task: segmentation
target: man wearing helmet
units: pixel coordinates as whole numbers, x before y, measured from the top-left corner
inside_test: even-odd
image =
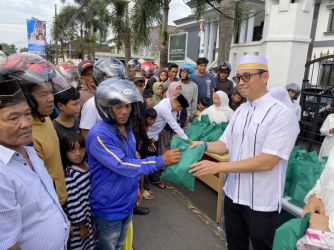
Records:
[[[117,59],[111,58],[105,58],[97,60],[93,67],[93,79],[96,87],[103,81],[108,78],[119,78],[124,79],[126,75],[124,66],[122,62]],[[97,111],[95,104],[95,98],[94,96],[89,99],[86,102],[82,107],[80,123],[80,127],[82,135],[83,135],[85,139],[89,131],[97,122],[101,120],[101,118]]]
[[[233,87],[233,82],[227,78],[229,76],[231,71],[231,67],[230,63],[226,60],[222,59],[218,64],[217,69],[217,81],[216,90],[220,90],[225,92],[228,96],[230,98],[231,98]]]
[[[300,86],[298,84],[294,83],[289,83],[291,84],[287,84],[286,87],[287,90],[290,98],[293,104],[293,108],[298,119],[299,122],[301,119],[301,108],[297,101],[298,98],[301,92]]]
[[[96,87],[93,80],[93,69],[94,61],[90,60],[83,60],[78,66],[78,70],[80,77],[81,82],[80,97],[80,107],[82,108],[86,101],[92,97],[94,95]]]
[[[187,99],[189,106],[187,109],[187,119],[185,124],[185,128],[187,126],[188,122],[191,122],[191,119],[195,116],[197,109],[198,88],[196,83],[195,83],[191,80],[193,75],[195,72],[195,68],[193,65],[189,64],[181,64],[179,67],[180,71],[179,75],[182,88],[182,92],[183,96]]]
[[[53,180],[60,203],[64,205],[67,198],[67,194],[63,169],[59,148],[59,141],[55,130],[49,116],[53,113],[54,105],[54,94],[67,90],[70,86],[65,79],[55,67],[51,63],[39,56],[28,53],[12,54],[8,59],[8,62],[0,66],[1,75],[6,75],[18,80],[30,106],[34,120],[32,129],[33,135],[33,144],[35,149],[39,156],[44,162],[49,174]]]
[[[156,82],[156,78],[153,76],[154,72],[154,65],[153,63],[149,61],[146,61],[141,64],[141,70],[142,76],[145,80],[145,89],[146,89],[153,93],[153,84]]]
[[[147,175],[159,169],[164,165],[169,165],[178,162],[180,157],[180,152],[177,150],[171,150],[159,157],[150,157],[143,159],[136,159],[136,144],[131,124],[132,119],[137,118],[140,114],[138,104],[143,101],[142,95],[132,82],[120,79],[107,79],[98,86],[96,93],[95,100],[97,109],[103,121],[98,123],[91,129],[86,141],[87,149],[88,161],[91,173],[91,190],[90,197],[92,210],[96,218],[98,232],[100,241],[100,249],[120,249],[123,244],[127,229],[132,217],[133,209],[135,205],[140,175]]]

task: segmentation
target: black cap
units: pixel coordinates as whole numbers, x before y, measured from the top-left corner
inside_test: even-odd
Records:
[[[26,101],[26,99],[21,89],[18,81],[14,79],[8,79],[10,80],[6,80],[0,81],[0,108],[3,108],[15,105]]]
[[[189,107],[189,104],[186,98],[181,94],[176,98],[176,102],[177,100],[181,105],[184,109],[185,108]]]

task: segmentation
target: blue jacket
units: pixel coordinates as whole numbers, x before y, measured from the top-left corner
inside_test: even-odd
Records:
[[[163,166],[163,161],[162,157],[150,157],[143,159],[136,159],[136,143],[134,135],[131,128],[127,128],[128,139],[122,134],[110,123],[102,121],[94,126],[89,133],[86,142],[86,146],[91,179],[91,188],[90,199],[92,211],[96,216],[101,217],[106,220],[120,220],[128,217],[132,213],[136,200],[136,194],[139,187],[139,175],[147,175],[155,171]]]

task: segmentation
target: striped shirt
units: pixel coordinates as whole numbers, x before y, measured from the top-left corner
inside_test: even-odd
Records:
[[[94,225],[91,211],[90,206],[89,198],[90,190],[90,175],[88,170],[86,171],[77,166],[67,166],[65,170],[65,177],[68,194],[68,197],[66,205],[66,212],[71,223],[73,232],[73,236],[69,240],[69,248],[72,250],[82,250],[95,249],[96,245],[94,237]],[[88,237],[81,241],[80,234],[80,225],[86,225],[88,229],[89,233]]]
[[[56,250],[65,249],[68,236],[68,221],[59,203],[57,195],[54,188],[52,180],[49,175],[42,160],[38,156],[32,147],[24,147],[35,170],[33,171],[20,153],[0,145],[0,222],[1,226],[0,233],[0,249],[7,249],[18,243],[21,249],[46,250],[44,249]]]
[[[248,206],[255,211],[280,211],[282,206],[282,199],[284,188],[288,160],[295,143],[299,130],[298,122],[293,111],[272,97],[268,93],[262,97],[252,102],[248,102],[241,105],[235,112],[229,124],[221,138],[228,148],[230,161],[233,162],[243,160],[257,156],[261,154],[268,154],[277,156],[281,159],[278,163],[272,170],[255,172],[241,173],[229,173],[224,188],[225,194],[235,203]]]

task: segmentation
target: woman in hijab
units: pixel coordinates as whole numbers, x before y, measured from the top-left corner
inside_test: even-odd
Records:
[[[153,104],[154,106],[158,104],[163,98],[162,94],[163,90],[163,86],[161,82],[155,82],[153,85]]]
[[[216,91],[213,96],[213,102],[215,103],[201,113],[201,116],[206,115],[208,115],[210,122],[220,123],[223,122],[229,122],[234,112],[229,106],[229,99],[226,93],[222,91]]]
[[[181,83],[177,82],[172,82],[169,86],[166,93],[166,97],[171,99],[175,99],[181,94],[182,88]]]
[[[269,94],[273,97],[278,100],[282,103],[287,107],[291,109],[293,109],[293,104],[286,89],[287,88],[281,87],[277,87],[269,90]]]

